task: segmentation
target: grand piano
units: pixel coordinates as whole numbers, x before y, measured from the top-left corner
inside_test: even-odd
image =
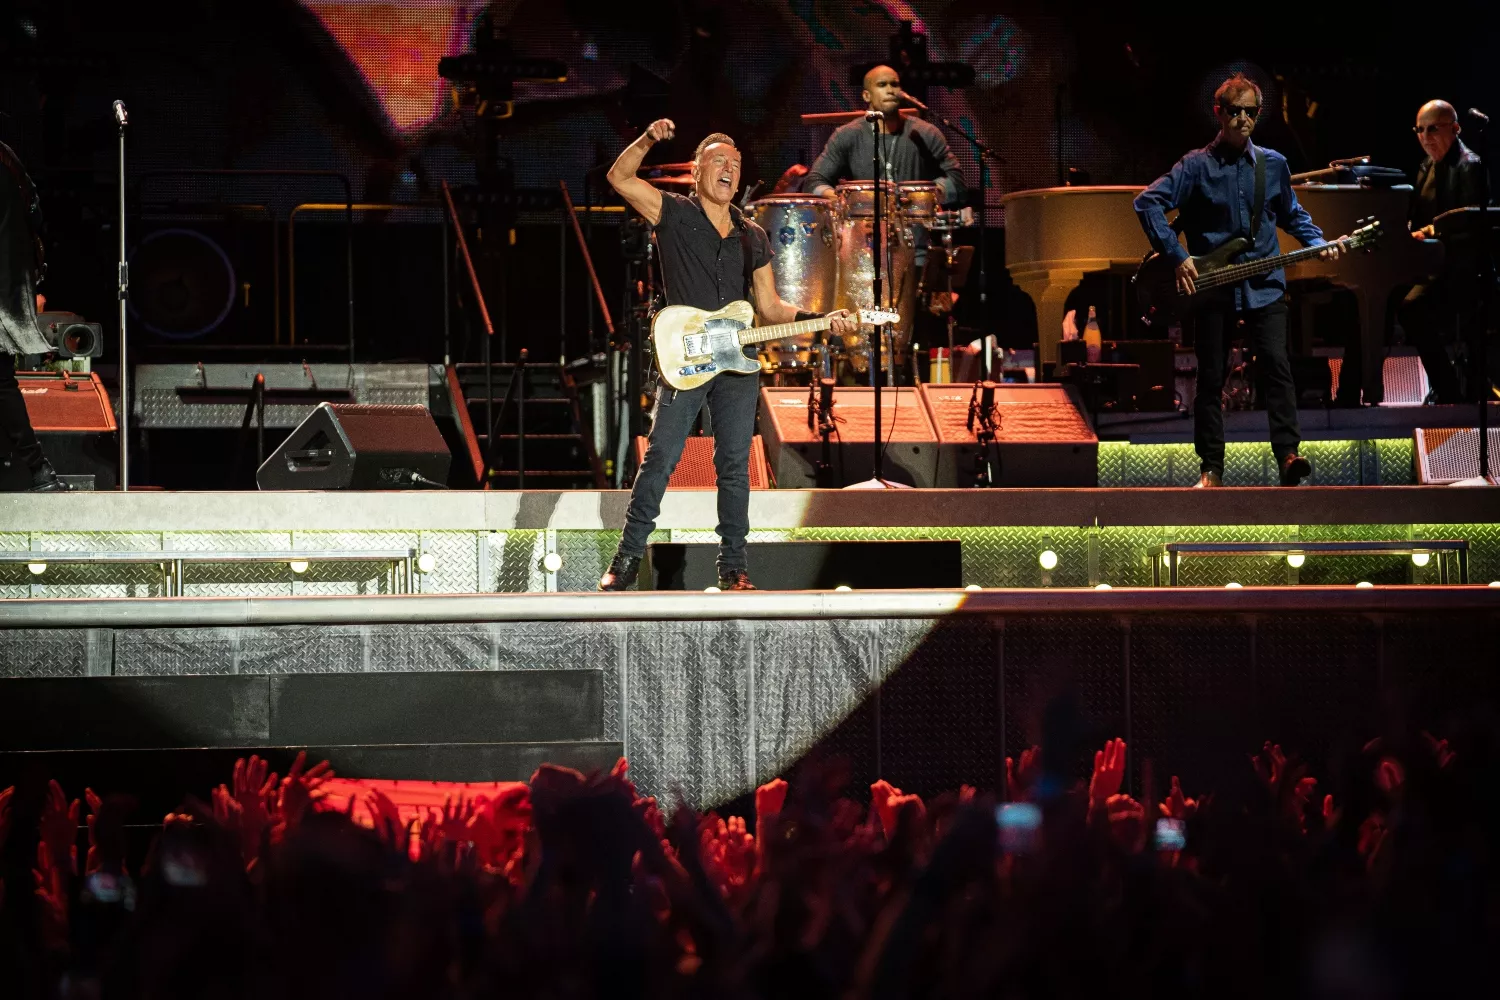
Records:
[[[1087,273],[1109,271],[1130,275],[1150,248],[1133,208],[1133,200],[1144,188],[1137,186],[1094,186],[1036,189],[1004,195],[1006,264],[1015,283],[1033,299],[1037,312],[1039,344],[1043,361],[1057,361],[1065,299]],[[1354,291],[1359,304],[1364,402],[1373,403],[1383,400],[1382,371],[1388,303],[1392,290],[1440,270],[1444,251],[1438,240],[1413,240],[1406,231],[1411,186],[1372,187],[1350,184],[1300,184],[1296,188],[1299,199],[1329,239],[1353,231],[1357,220],[1375,216],[1384,224],[1385,236],[1373,253],[1357,253],[1331,262],[1318,259],[1288,267],[1288,282],[1321,278]],[[1281,232],[1282,250],[1295,249],[1297,242]]]

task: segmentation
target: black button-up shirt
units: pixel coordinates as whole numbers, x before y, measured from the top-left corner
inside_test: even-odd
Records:
[[[769,239],[761,227],[734,210],[730,212],[736,222],[727,237],[722,237],[704,212],[699,199],[663,191],[661,216],[654,229],[659,250],[667,304],[689,306],[714,311],[734,301],[751,299],[743,256],[742,227],[752,252],[751,273],[772,261],[772,251]]]

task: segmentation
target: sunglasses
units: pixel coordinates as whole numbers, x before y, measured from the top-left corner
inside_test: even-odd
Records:
[[[1261,111],[1261,105],[1245,106],[1226,104],[1221,104],[1218,109],[1231,120],[1242,115],[1253,121],[1257,119]]]
[[[1431,124],[1424,126],[1419,125],[1413,126],[1413,132],[1418,135],[1434,135],[1446,128],[1450,127],[1455,123],[1449,122]]]

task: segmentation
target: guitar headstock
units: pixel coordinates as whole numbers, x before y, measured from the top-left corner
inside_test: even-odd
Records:
[[[1339,241],[1349,250],[1364,248],[1371,248],[1383,236],[1383,224],[1377,217],[1368,217],[1357,221],[1355,229]]]
[[[867,325],[876,326],[899,323],[901,319],[899,313],[876,309],[866,309],[857,311],[856,318],[861,325]]]

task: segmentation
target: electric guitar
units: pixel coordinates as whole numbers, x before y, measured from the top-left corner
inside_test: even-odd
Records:
[[[1176,265],[1168,258],[1153,251],[1143,260],[1131,282],[1147,323],[1165,316],[1181,314],[1193,299],[1211,290],[1235,285],[1244,280],[1319,255],[1327,246],[1307,247],[1265,258],[1233,263],[1233,259],[1253,246],[1249,238],[1237,237],[1227,241],[1209,253],[1192,259],[1197,270],[1192,296],[1181,294],[1176,283]],[[1347,236],[1334,241],[1347,251],[1372,247],[1382,235],[1382,225],[1378,219],[1360,220],[1365,223]]]
[[[656,314],[652,324],[652,337],[658,367],[664,381],[674,389],[687,390],[705,384],[721,373],[754,374],[761,370],[760,363],[743,355],[743,347],[768,341],[807,334],[830,328],[834,319],[823,317],[755,328],[753,307],[748,301],[734,301],[715,312],[679,305],[666,307]],[[901,322],[898,313],[879,310],[860,310],[849,317],[866,326]]]

